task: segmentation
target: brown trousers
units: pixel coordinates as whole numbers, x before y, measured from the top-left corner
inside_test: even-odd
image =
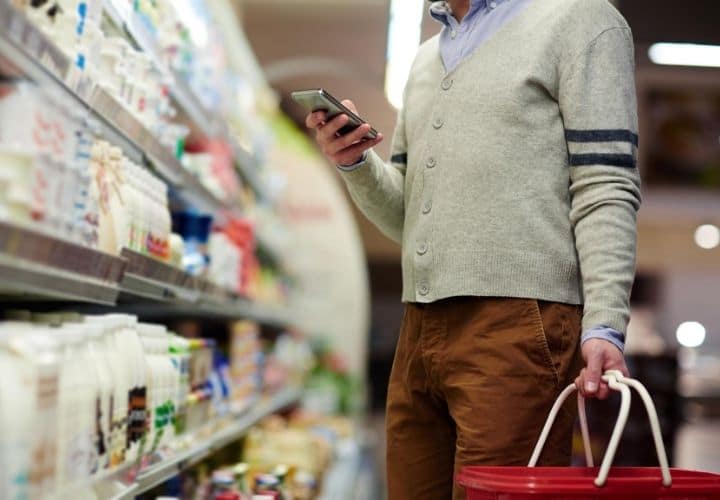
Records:
[[[427,304],[410,304],[406,306],[389,384],[386,419],[387,435],[387,468],[389,500],[463,500],[466,494],[454,481],[454,475],[466,465],[526,465],[551,407],[561,390],[573,381],[582,367],[579,345],[581,329],[581,307],[529,299],[458,297]],[[569,465],[572,431],[576,414],[575,401],[569,401],[558,418],[540,460],[540,465]]]

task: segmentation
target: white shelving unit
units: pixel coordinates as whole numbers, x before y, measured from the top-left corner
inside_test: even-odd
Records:
[[[143,254],[124,248],[119,255],[111,255],[79,245],[36,229],[0,221],[0,294],[5,305],[58,302],[80,309],[100,305],[138,314],[145,319],[188,315],[205,318],[246,319],[280,327],[292,324],[291,312],[283,307],[258,303]],[[148,129],[113,97],[75,67],[64,53],[7,0],[0,0],[0,75],[30,79],[40,86],[51,89],[69,104],[90,112],[100,136],[121,148],[131,161],[152,167],[178,196],[181,202],[222,219],[226,214],[241,216],[244,210],[239,201],[220,199],[183,167],[171,150],[159,142]],[[181,437],[170,449],[155,457],[155,462],[138,470],[127,466],[96,479],[94,485],[113,492],[113,499],[130,499],[166,481],[181,471],[198,463],[216,451],[242,438],[252,426],[265,417],[289,407],[300,401],[301,389],[288,387],[273,395],[265,396],[249,405],[245,412],[208,423],[194,435]],[[224,122],[208,112],[187,84],[177,75],[172,73],[171,93],[180,108],[206,136],[226,140],[233,150],[240,174],[261,201],[267,198],[257,171],[257,160],[232,138]],[[152,39],[132,13],[118,11],[116,2],[106,0],[104,6],[111,19],[128,34],[139,47],[153,58],[159,58]],[[262,232],[258,232],[259,245],[274,259],[280,260],[272,246],[263,242]]]
[[[141,254],[125,249],[119,257],[110,255],[28,229],[0,222],[0,292],[17,298],[46,301],[60,301],[84,304],[117,305],[121,298],[146,299],[143,304],[136,307],[143,316],[153,315],[170,316],[174,314],[251,319],[261,323],[283,327],[291,323],[290,312],[283,308],[252,302],[209,282],[190,275],[179,269]]]
[[[37,28],[27,20],[25,16],[10,5],[8,0],[0,0],[0,53],[5,64],[10,66],[15,72],[26,76],[40,85],[52,88],[63,94],[68,101],[91,111],[104,136],[123,149],[124,153],[133,161],[150,163],[161,177],[185,201],[201,209],[214,213],[226,211],[240,213],[241,209],[238,205],[215,197],[199,180],[184,169],[169,149],[165,147],[130,113],[116,100],[86,76],[77,71],[65,55]]]
[[[137,297],[165,303],[167,309],[180,306],[185,313],[206,313],[223,317],[241,317],[279,325],[287,324],[290,316],[281,308],[256,304],[156,260],[127,250],[118,258],[10,224],[0,224],[0,291],[37,299],[70,301],[114,306],[120,296]],[[121,147],[126,155],[134,161],[149,163],[185,202],[220,217],[225,213],[242,214],[239,204],[217,198],[196,178],[184,169],[170,151],[165,147],[133,116],[117,101],[87,77],[76,73],[70,61],[53,43],[6,0],[0,0],[0,67],[3,71],[24,76],[43,86],[48,86],[60,92],[70,102],[89,110],[96,120],[103,136]],[[173,92],[188,114],[210,133],[223,135],[221,125],[209,116],[189,88],[176,77]],[[129,20],[124,24],[130,33],[147,45],[149,38],[143,34],[139,24]],[[112,9],[112,2],[105,2],[115,17],[120,15]],[[255,183],[256,190],[261,190],[260,183]]]
[[[134,12],[128,6],[128,2],[119,2],[112,0],[103,0],[103,6],[106,13],[118,28],[122,29],[144,53],[148,54],[158,68],[162,68],[163,72],[172,78],[171,93],[176,102],[205,136],[213,138],[221,138],[232,147],[236,164],[242,177],[253,190],[258,198],[265,199],[266,191],[257,173],[258,163],[255,157],[248,151],[238,144],[229,132],[225,123],[208,112],[193,91],[182,78],[173,69],[165,67],[158,48],[152,36]]]
[[[0,222],[0,291],[25,297],[54,299],[110,305],[114,305],[120,292],[120,279],[124,272],[127,263],[123,259],[96,251],[65,241],[47,236],[31,230]]]

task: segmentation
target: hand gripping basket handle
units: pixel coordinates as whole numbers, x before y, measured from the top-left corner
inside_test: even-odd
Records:
[[[653,401],[645,388],[639,381],[626,377],[616,369],[605,372],[602,378],[606,381],[611,389],[621,393],[621,403],[619,415],[597,477],[594,482],[597,487],[603,487],[606,483],[610,468],[629,415],[631,394],[629,387],[634,388],[638,393],[645,404],[662,473],[662,482],[665,487],[670,487],[672,482],[667,457],[662,439],[657,413]],[[560,395],[552,408],[533,453],[528,466],[535,467],[559,411],[567,399],[576,389],[575,385],[571,383]],[[587,464],[590,468],[594,465],[589,443],[589,436],[585,406],[585,399],[578,393],[578,402],[579,416]]]

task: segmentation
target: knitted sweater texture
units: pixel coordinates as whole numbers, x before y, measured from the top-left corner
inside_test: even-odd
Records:
[[[605,0],[536,0],[449,73],[445,72],[438,49],[437,35],[421,45],[411,71],[393,140],[391,161],[387,164],[373,151],[352,170],[341,172],[359,209],[387,235],[402,244],[403,300],[407,302],[430,302],[453,296],[522,297],[584,305],[583,328],[605,325],[624,333],[629,317],[629,293],[634,279],[636,247],[636,214],[640,204],[640,181],[636,164],[638,139],[632,34],[623,17]]]

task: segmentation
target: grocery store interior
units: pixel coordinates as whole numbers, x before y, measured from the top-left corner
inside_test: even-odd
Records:
[[[0,0],[0,451],[0,499],[244,499],[256,498],[380,500],[384,498],[384,404],[402,314],[400,247],[385,237],[355,208],[334,165],[321,154],[305,124],[306,109],[291,100],[291,91],[322,87],[341,99],[350,98],[374,128],[391,137],[409,67],[419,43],[440,31],[424,0]],[[653,394],[671,466],[720,473],[720,4],[716,0],[613,0],[634,29],[643,202],[638,221],[638,259],[626,353],[630,372]],[[635,404],[614,462],[620,466],[658,465],[644,409]],[[587,402],[593,453],[601,458],[619,406],[618,396],[603,402]],[[574,442],[575,464],[583,464],[582,439]],[[376,148],[381,157],[390,157],[389,139]]]

